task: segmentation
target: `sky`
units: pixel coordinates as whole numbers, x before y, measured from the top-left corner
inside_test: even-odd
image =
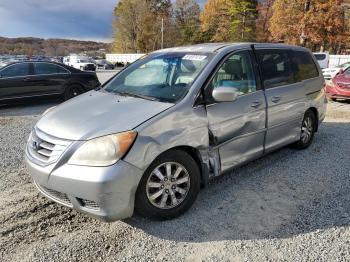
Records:
[[[119,0],[0,0],[0,36],[9,37],[29,37],[52,38],[61,38],[110,42],[113,34],[112,25],[114,8]],[[202,6],[205,0],[198,0]]]

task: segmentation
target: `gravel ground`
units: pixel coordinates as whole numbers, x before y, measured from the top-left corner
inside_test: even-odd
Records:
[[[242,167],[211,182],[209,186],[202,190],[194,206],[183,216],[173,220],[162,222],[151,221],[137,216],[127,220],[110,223],[104,223],[90,218],[54,203],[41,196],[34,187],[23,165],[23,151],[28,133],[39,117],[28,114],[17,116],[0,116],[0,224],[0,253],[1,261],[136,261],[337,261],[350,261],[350,115],[350,103],[330,103],[327,118],[320,128],[311,147],[303,151],[297,151],[287,147]]]

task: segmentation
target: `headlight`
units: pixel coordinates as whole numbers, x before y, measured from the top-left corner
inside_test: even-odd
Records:
[[[112,165],[117,162],[120,158],[124,156],[134,141],[137,135],[137,133],[133,131],[129,131],[127,132],[119,133],[93,139],[86,142],[78,148],[78,149],[72,156],[68,162],[68,164],[76,165],[95,166],[107,166]]]

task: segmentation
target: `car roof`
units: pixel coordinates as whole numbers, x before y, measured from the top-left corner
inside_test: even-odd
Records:
[[[18,61],[12,62],[1,68],[2,69],[11,65],[19,64],[24,63],[48,63],[57,65],[62,67],[68,70],[73,73],[78,71],[80,71],[74,68],[66,65],[65,64],[52,61],[29,60],[25,60],[27,61]]]
[[[307,51],[305,50],[310,51],[308,49],[300,46],[284,44],[276,43],[263,43],[245,42],[241,43],[237,42],[238,43],[208,43],[200,44],[185,46],[175,47],[158,50],[152,53],[174,52],[197,52],[208,53],[219,52],[225,48],[228,47],[244,48],[248,48],[254,45],[254,47],[259,48],[270,48],[293,49],[297,49]]]

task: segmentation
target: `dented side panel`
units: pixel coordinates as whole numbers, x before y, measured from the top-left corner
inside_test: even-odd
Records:
[[[208,124],[205,107],[203,105],[195,108],[191,107],[178,107],[172,108],[160,115],[148,121],[137,128],[138,136],[131,150],[124,159],[125,161],[134,165],[142,170],[146,170],[155,158],[166,151],[173,148],[178,147],[185,146],[193,148],[200,154],[202,162],[209,168],[209,162],[208,149],[209,143]]]
[[[239,97],[237,100],[232,102],[218,103],[208,106],[207,111],[208,116],[209,128],[214,137],[215,144],[213,145],[213,149],[219,150],[221,168],[221,172],[227,169],[238,165],[249,160],[262,156],[264,151],[264,141],[266,130],[266,103],[264,93],[262,90]],[[252,107],[252,104],[258,101],[261,105],[258,107]]]

